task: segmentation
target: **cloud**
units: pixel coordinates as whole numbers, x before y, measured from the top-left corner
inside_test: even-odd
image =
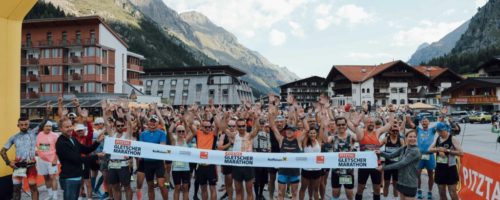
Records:
[[[292,30],[291,29],[291,34],[295,36],[300,38],[304,38],[305,37],[305,33],[303,29],[299,23],[293,21],[289,21],[288,23]]]
[[[394,34],[392,44],[394,46],[410,46],[419,45],[424,42],[431,43],[440,39],[450,32],[455,29],[463,23],[463,21],[444,23],[446,22],[442,22],[438,23],[425,20],[419,22],[419,25],[406,30],[401,30]]]
[[[279,46],[285,43],[287,39],[287,38],[286,34],[282,32],[275,29],[272,29],[269,34],[269,42],[274,46]]]
[[[354,5],[355,4],[350,4],[340,7],[337,11],[337,16],[346,20],[351,24],[355,24],[364,22],[368,22],[372,21],[372,14],[367,13],[362,7]]]
[[[206,0],[163,0],[168,6],[180,12],[191,10],[195,10],[204,14],[205,15],[216,24],[223,27],[233,33],[249,38],[254,38],[257,34],[254,30],[262,30],[266,31],[272,28],[276,24],[284,20],[288,20],[291,15],[299,9],[304,9],[309,2],[305,0],[263,0],[245,1],[223,0],[212,1]]]
[[[315,10],[316,19],[315,20],[315,27],[319,30],[324,30],[328,28],[332,24],[336,24],[336,25],[340,24],[344,22],[351,26],[362,23],[368,23],[374,21],[373,18],[374,15],[365,11],[363,7],[352,4],[343,5],[336,10],[332,11],[332,4],[319,4]]]
[[[481,7],[485,5],[488,1],[489,0],[475,0],[476,7]]]
[[[358,52],[351,52],[350,54],[349,52],[349,57],[356,59],[375,59],[379,58],[390,59],[395,57],[391,54],[385,53],[376,53]]]
[[[449,16],[456,12],[456,10],[454,9],[449,9],[445,11],[444,10],[443,15],[448,16]]]

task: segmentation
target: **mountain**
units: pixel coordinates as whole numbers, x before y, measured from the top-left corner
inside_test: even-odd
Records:
[[[152,20],[148,17],[144,15],[132,4],[127,0],[45,0],[38,3],[52,4],[65,11],[66,14],[73,16],[82,16],[97,15],[103,18],[128,44],[131,51],[144,55],[147,59],[143,62],[144,68],[153,68],[164,67],[212,65],[217,63],[215,60],[210,58],[198,50],[190,47],[175,37],[167,34]]]
[[[226,64],[231,65],[247,73],[244,79],[257,88],[260,92],[278,91],[278,86],[284,83],[296,80],[299,77],[287,69],[273,64],[257,52],[251,50],[240,44],[235,36],[223,28],[212,23],[207,17],[200,13],[193,11],[179,14],[159,0],[130,0],[143,13],[152,19],[157,23],[169,34],[178,38],[190,47],[197,49],[216,61],[221,64]]]
[[[460,73],[467,73],[474,72],[477,67],[482,63],[487,61],[493,57],[500,55],[500,0],[489,0],[483,7],[479,8],[477,13],[473,16],[467,29],[456,43],[453,49],[445,55],[433,59],[426,63],[429,65],[435,65],[448,67]]]
[[[466,21],[456,29],[446,35],[440,40],[429,45],[428,43],[424,43],[418,47],[415,53],[411,57],[408,63],[412,65],[418,65],[424,62],[427,62],[432,59],[437,57],[442,56],[450,52],[453,48],[462,35],[467,29],[470,21]]]

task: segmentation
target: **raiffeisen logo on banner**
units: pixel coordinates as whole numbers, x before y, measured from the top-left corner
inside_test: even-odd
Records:
[[[131,141],[127,140],[117,140],[119,139],[115,140],[115,144],[113,150],[114,153],[125,154],[131,155],[138,156],[141,154],[141,147],[131,145]]]
[[[356,158],[356,153],[339,153],[338,163],[339,167],[366,167],[367,165],[367,159],[365,158]]]

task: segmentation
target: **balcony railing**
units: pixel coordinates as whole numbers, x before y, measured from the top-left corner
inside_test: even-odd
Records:
[[[133,85],[142,86],[143,84],[143,82],[141,80],[137,79],[129,79],[128,82]]]
[[[67,59],[65,58],[59,57],[61,58],[40,58],[39,60],[39,64],[42,65],[60,65],[64,64]]]
[[[35,99],[39,98],[39,94],[36,92],[21,92],[21,99]]]
[[[40,61],[36,58],[22,58],[21,61],[21,65],[24,66],[33,65],[37,65],[39,62]]]
[[[93,56],[88,56],[84,57],[81,57],[81,62],[84,63],[99,64],[101,63],[101,57]]]
[[[101,82],[103,79],[101,74],[84,74],[83,77],[83,81],[94,81]]]
[[[388,98],[389,94],[390,93],[375,93],[374,96],[374,98]]]
[[[37,82],[39,81],[39,77],[37,75],[33,75],[34,74],[30,75],[21,75],[21,82],[24,83],[33,82]]]
[[[139,72],[144,72],[143,67],[144,66],[135,65],[137,64],[128,63],[127,66],[128,69],[131,70]]]
[[[451,98],[447,101],[451,104],[474,104],[491,103],[495,103],[499,102],[499,99],[495,96],[467,96],[465,97]]]
[[[74,74],[69,74],[68,79],[70,81],[80,81],[82,80],[82,76],[78,73],[72,73]]]
[[[419,93],[409,93],[407,94],[408,98],[419,98],[420,97]]]
[[[64,82],[62,81],[66,80],[67,76],[65,75],[40,75],[40,81],[43,82]]]
[[[70,56],[68,60],[68,63],[71,64],[80,64],[82,62],[81,57],[75,56]]]

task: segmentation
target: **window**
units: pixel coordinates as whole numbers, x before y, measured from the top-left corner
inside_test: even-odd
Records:
[[[94,30],[90,30],[90,44],[95,44],[96,43],[96,39],[95,32]]]
[[[51,69],[51,75],[61,75],[61,68],[56,66],[52,66]]]
[[[398,93],[397,88],[391,88],[391,93],[397,93],[397,91]]]
[[[370,89],[368,87],[367,89],[367,93],[370,93]]]
[[[170,97],[174,97],[176,92],[174,91],[176,90],[170,90],[170,94],[169,95]]]
[[[190,81],[189,79],[184,79],[183,81],[183,85],[186,86],[188,86]]]
[[[202,90],[202,84],[196,84],[196,91],[199,92]]]
[[[151,95],[151,90],[146,90],[145,93],[147,95]]]
[[[311,86],[316,86],[318,84],[315,82],[311,82]]]
[[[94,47],[89,47],[85,48],[85,56],[96,56],[96,48]]]
[[[363,93],[365,93],[365,89],[363,87],[362,92]]]
[[[188,90],[183,90],[182,95],[183,97],[187,97],[188,95]]]
[[[391,103],[395,105],[396,103],[397,105],[397,100],[396,99],[392,99],[391,102]]]
[[[76,43],[77,44],[81,44],[81,32],[80,31],[76,31],[75,37]]]
[[[404,88],[399,88],[399,93],[406,93],[406,89]]]
[[[151,86],[152,84],[152,80],[147,80],[146,82],[146,86]]]
[[[177,81],[178,80],[174,79],[172,80],[171,81],[171,86],[176,86],[177,85]]]
[[[86,68],[85,74],[95,74],[95,66],[93,65],[87,65]]]
[[[47,44],[50,44],[48,45],[52,44],[52,33],[51,32],[47,32]]]
[[[163,97],[163,91],[161,90],[157,92],[157,96],[162,97]]]
[[[223,89],[222,92],[223,95],[227,96],[228,94],[228,89]]]
[[[210,91],[209,89],[209,97],[213,98],[215,94],[215,90],[211,89]]]
[[[66,42],[67,38],[67,33],[68,32],[64,31],[62,33],[62,41],[65,42]]]
[[[86,92],[95,92],[95,83],[91,82],[89,83],[85,83]]]
[[[53,58],[58,58],[62,56],[58,53],[60,53],[59,49],[52,49],[51,56]]]
[[[50,49],[44,49],[43,52],[43,58],[50,58]]]
[[[220,81],[222,81],[219,83],[224,84],[230,84],[231,82],[230,81],[230,77],[228,76],[222,76],[224,77],[220,77]]]
[[[32,43],[31,38],[31,34],[29,33],[27,34],[26,35],[26,44],[27,46],[31,46],[31,41]]]
[[[400,99],[400,104],[405,104],[405,99]]]
[[[43,87],[43,92],[49,93],[50,91],[51,84],[44,84]]]
[[[159,80],[158,83],[159,86],[163,86],[164,84],[164,80]]]

